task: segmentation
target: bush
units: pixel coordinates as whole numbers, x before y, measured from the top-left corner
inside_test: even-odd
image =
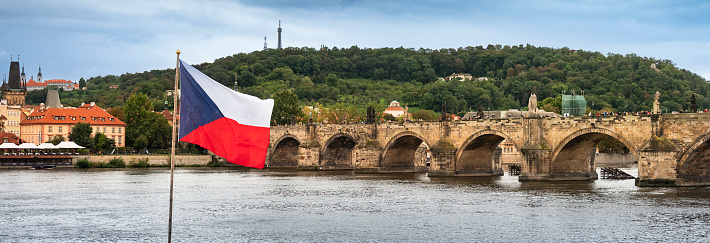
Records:
[[[91,168],[93,164],[87,159],[89,158],[80,158],[75,165],[76,168]]]
[[[114,158],[109,161],[108,168],[122,168],[126,167],[126,165],[125,161],[121,158],[114,157]]]
[[[149,161],[148,158],[144,158],[142,159],[132,159],[129,164],[129,167],[134,168],[146,168],[150,167],[150,164],[147,162]]]

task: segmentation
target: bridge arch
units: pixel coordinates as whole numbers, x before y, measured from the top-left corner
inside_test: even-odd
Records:
[[[502,141],[507,140],[511,142],[517,151],[520,151],[520,148],[511,137],[504,133],[496,130],[484,130],[473,134],[465,141],[457,151],[454,169],[457,175],[469,175],[474,176],[479,175],[483,176],[498,175],[502,175],[503,172],[499,164],[494,163],[494,155],[499,145]]]
[[[328,139],[321,151],[320,162],[321,169],[334,169],[338,170],[343,169],[353,169],[354,149],[358,143],[356,139],[347,133],[337,133]]]
[[[397,134],[390,139],[385,146],[380,156],[380,168],[382,172],[415,172],[416,168],[415,167],[416,152],[423,143],[427,148],[431,148],[430,144],[424,137],[417,133],[409,131],[404,131]]]
[[[604,128],[592,127],[578,130],[568,135],[555,146],[551,152],[550,169],[550,177],[563,176],[570,178],[585,179],[596,179],[597,177],[594,159],[597,145],[605,138],[611,137],[619,141],[626,146],[634,157],[638,158],[637,148],[620,134]]]
[[[298,167],[298,157],[299,147],[301,144],[297,137],[291,134],[287,134],[277,139],[271,152],[269,156],[269,163],[268,167]]]
[[[699,136],[683,151],[678,156],[678,162],[676,166],[676,178],[684,184],[699,184],[706,185],[710,177],[710,132]]]

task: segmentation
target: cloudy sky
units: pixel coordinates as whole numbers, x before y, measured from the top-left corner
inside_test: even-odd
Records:
[[[82,77],[114,75],[175,67],[175,50],[181,49],[181,60],[195,64],[238,53],[248,53],[263,49],[265,35],[271,48],[276,47],[278,22],[282,21],[283,46],[304,47],[348,47],[356,45],[362,48],[398,47],[413,48],[453,48],[492,44],[512,45],[525,44],[557,48],[564,47],[609,53],[628,54],[672,60],[678,66],[710,79],[710,1],[602,1],[527,1],[479,1],[457,0],[428,1],[418,0],[398,1],[378,0],[150,0],[97,1],[93,0],[38,1],[34,0],[0,0],[0,73],[7,76],[11,54],[15,60],[19,54],[28,76],[35,76],[41,64],[44,79],[68,79],[76,82]]]

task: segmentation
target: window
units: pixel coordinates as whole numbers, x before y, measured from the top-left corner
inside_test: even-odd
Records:
[[[121,128],[119,126],[118,131],[118,133],[121,133]]]
[[[97,118],[96,117],[92,117],[93,120],[96,121],[97,121]]]
[[[71,116],[72,121],[73,120],[76,120],[76,117],[75,116]]]
[[[112,129],[111,133],[114,133],[115,135],[115,127],[112,127]]]
[[[61,132],[59,133],[63,132],[63,128],[62,130],[63,127],[62,126],[58,126],[58,132]]]
[[[114,120],[114,118],[109,118],[109,119],[112,123]]]
[[[106,127],[103,127],[103,133],[106,134]]]
[[[48,126],[48,132],[52,132],[52,126]]]
[[[3,143],[7,143],[8,141],[7,137],[6,139],[5,137],[3,140]],[[120,137],[119,140],[120,142]]]
[[[118,140],[118,145],[121,145],[121,137],[119,137]]]
[[[101,121],[105,121],[105,118],[103,117],[100,118]]]
[[[80,117],[82,121],[85,121],[87,119],[84,117]]]

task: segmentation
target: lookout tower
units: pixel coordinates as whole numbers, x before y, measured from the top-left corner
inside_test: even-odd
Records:
[[[277,30],[278,32],[278,42],[277,49],[282,49],[281,32],[282,34],[281,22],[279,19],[279,26]]]

